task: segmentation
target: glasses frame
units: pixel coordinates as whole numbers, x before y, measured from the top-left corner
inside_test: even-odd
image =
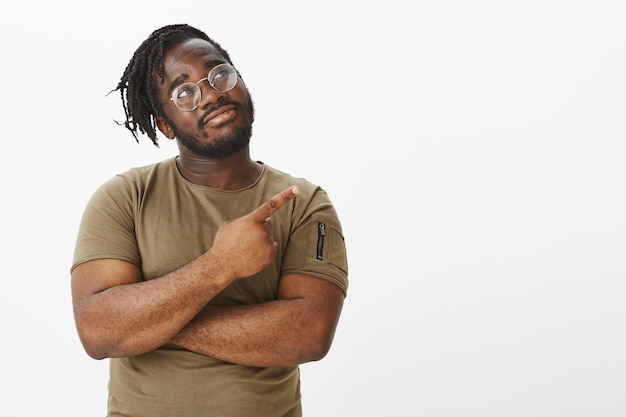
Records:
[[[176,87],[172,92],[170,99],[179,110],[186,112],[190,112],[197,109],[202,99],[202,91],[198,84],[206,80],[211,87],[216,91],[223,93],[230,91],[238,84],[238,74],[235,68],[228,63],[222,63],[215,66],[208,72],[207,76],[195,82],[186,82]],[[199,95],[198,102],[190,109],[185,109],[180,107],[175,99],[176,93],[181,89],[186,87],[184,86],[191,86]],[[235,76],[235,81],[232,86],[225,90],[217,88],[211,80],[213,74],[224,68],[228,68]]]

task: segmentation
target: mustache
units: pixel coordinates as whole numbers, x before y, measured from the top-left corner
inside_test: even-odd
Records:
[[[243,108],[240,103],[232,101],[224,101],[217,104],[210,106],[201,116],[198,120],[198,129],[202,129],[204,125],[204,121],[208,116],[208,115],[217,110],[225,106],[232,106],[235,110],[239,111]]]

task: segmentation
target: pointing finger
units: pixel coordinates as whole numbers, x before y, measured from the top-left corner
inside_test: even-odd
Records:
[[[264,221],[277,211],[288,202],[297,196],[301,192],[297,186],[292,186],[277,194],[264,203],[250,214],[259,221]]]

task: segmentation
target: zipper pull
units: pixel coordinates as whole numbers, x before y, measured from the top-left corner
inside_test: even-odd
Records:
[[[324,238],[326,234],[325,227],[325,223],[323,222],[318,222],[318,230],[317,251],[317,256],[316,256],[318,260],[322,260],[323,256]]]

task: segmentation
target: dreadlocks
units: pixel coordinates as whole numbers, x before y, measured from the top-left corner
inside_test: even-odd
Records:
[[[154,31],[136,50],[126,68],[117,86],[113,91],[119,91],[121,97],[126,119],[123,125],[130,131],[137,142],[139,142],[138,133],[147,134],[155,146],[159,147],[156,131],[156,116],[162,116],[162,105],[157,101],[155,92],[153,88],[153,72],[159,77],[162,83],[164,79],[163,57],[173,47],[189,39],[198,38],[208,41],[224,56],[228,63],[233,64],[227,52],[217,43],[210,38],[203,32],[186,24],[168,25]]]

